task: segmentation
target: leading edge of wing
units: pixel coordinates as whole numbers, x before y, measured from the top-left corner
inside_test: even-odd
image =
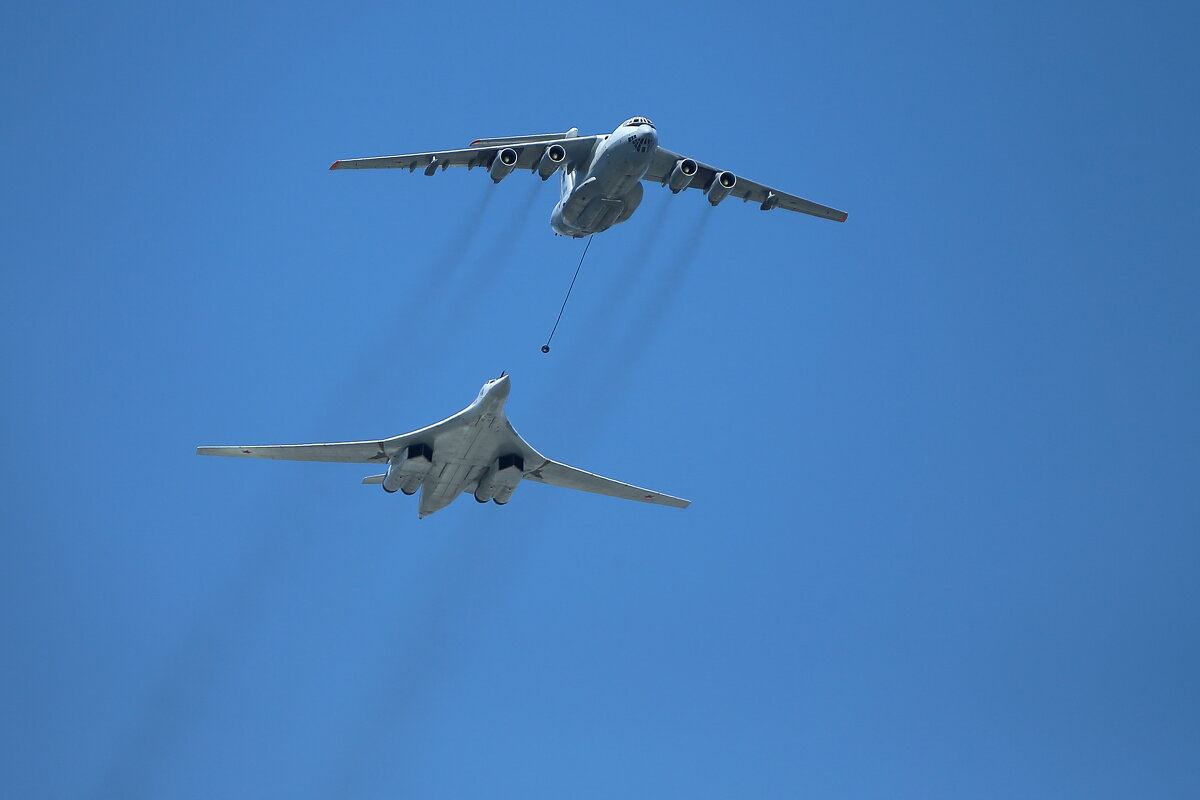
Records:
[[[274,445],[204,446],[195,448],[197,455],[219,456],[283,460],[352,463],[384,463],[389,459],[384,446],[392,440],[375,440],[356,442]]]
[[[282,460],[350,463],[386,463],[392,454],[404,447],[422,441],[429,443],[446,428],[455,424],[463,411],[450,417],[414,431],[383,439],[351,442],[272,445],[204,446],[195,448],[197,455],[201,455]]]
[[[547,459],[541,466],[525,474],[524,478],[550,485],[573,489],[625,499],[680,508],[687,508],[691,501],[601,476],[562,463]]]
[[[409,154],[337,160],[330,166],[329,170],[395,168],[414,170],[429,168],[431,164],[437,168],[467,166],[488,166],[494,153],[506,147],[510,147],[520,152],[521,156],[515,168],[530,168],[535,162],[534,153],[540,158],[541,152],[538,148],[545,148],[555,144],[563,145],[574,156],[578,156],[581,149],[592,147],[600,135],[582,137],[539,139],[534,141]]]

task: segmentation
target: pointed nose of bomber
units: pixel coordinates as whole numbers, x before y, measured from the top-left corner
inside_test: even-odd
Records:
[[[490,393],[500,399],[504,399],[508,397],[510,390],[510,377],[504,374],[493,383]]]

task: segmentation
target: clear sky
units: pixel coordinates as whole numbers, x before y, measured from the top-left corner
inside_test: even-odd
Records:
[[[3,535],[0,539],[0,795],[13,798],[414,797],[1122,798],[1200,796],[1200,175],[1195,3],[947,3],[498,5],[456,4],[35,4],[10,11],[0,32],[2,312]],[[604,133],[632,114],[652,118],[663,146],[851,213],[846,225],[651,187],[634,218],[595,239],[550,356],[539,353],[583,246],[549,230],[556,187],[519,173],[495,187],[481,173],[327,172],[332,160],[466,145],[472,138],[567,130]],[[557,460],[695,500],[685,512],[524,483],[506,508],[462,500],[419,522],[415,500],[358,484],[370,467],[196,458],[195,445],[377,439],[426,425],[460,409],[501,369],[513,374],[509,418],[533,445]]]

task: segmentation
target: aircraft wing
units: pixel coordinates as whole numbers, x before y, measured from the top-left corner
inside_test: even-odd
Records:
[[[567,150],[567,163],[577,163],[586,159],[601,136],[575,136],[567,138],[562,134],[546,134],[547,138],[533,141],[523,141],[534,137],[508,137],[504,139],[476,140],[484,145],[461,149],[437,151],[400,155],[337,160],[331,165],[330,170],[354,169],[404,168],[410,171],[420,168],[428,175],[433,175],[435,171],[452,167],[489,167],[499,151],[507,147],[513,148],[518,157],[513,169],[535,169],[549,145],[558,144]]]
[[[545,484],[595,493],[620,498],[680,508],[688,507],[691,501],[663,494],[601,476],[564,464],[546,459],[544,465],[524,474],[524,478]]]
[[[847,213],[766,186],[737,175],[736,183],[730,194],[745,201],[759,203],[763,210],[777,207],[835,221],[844,222],[847,218]],[[649,169],[643,179],[660,183],[665,185],[677,163],[684,157],[660,147],[657,151]],[[707,190],[721,170],[697,161],[697,171],[688,188]],[[772,202],[767,204],[769,198]]]
[[[387,463],[388,457],[384,450],[385,440],[356,442],[278,445],[250,445],[197,447],[197,455],[206,455],[283,460],[352,463]]]
[[[197,447],[197,455],[204,455],[301,461],[351,463],[388,463],[389,455],[410,444],[425,441],[432,442],[442,426],[451,420],[446,420],[422,429],[386,439],[353,442],[280,445],[250,445]]]

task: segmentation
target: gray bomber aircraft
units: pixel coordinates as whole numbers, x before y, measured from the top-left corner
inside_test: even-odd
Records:
[[[197,454],[302,461],[387,464],[387,472],[362,479],[364,484],[380,484],[386,492],[400,491],[409,495],[421,490],[418,514],[422,518],[443,508],[464,492],[472,492],[477,502],[507,504],[521,479],[621,498],[681,508],[691,505],[689,501],[603,477],[545,458],[522,439],[505,416],[505,404],[510,391],[510,378],[503,376],[485,382],[476,400],[463,410],[442,421],[416,431],[381,440],[338,443],[285,445],[197,447]]]
[[[659,147],[656,128],[646,117],[632,117],[621,124],[613,133],[579,137],[577,127],[561,133],[474,140],[469,148],[400,155],[334,161],[330,170],[388,168],[422,169],[426,176],[449,167],[485,168],[496,183],[517,169],[528,169],[545,180],[560,171],[560,198],[551,216],[551,226],[558,235],[580,238],[603,231],[630,218],[643,198],[642,180],[657,182],[676,193],[688,188],[701,189],[713,206],[730,196],[757,203],[762,211],[781,208],[841,222],[848,214],[760,184]]]

